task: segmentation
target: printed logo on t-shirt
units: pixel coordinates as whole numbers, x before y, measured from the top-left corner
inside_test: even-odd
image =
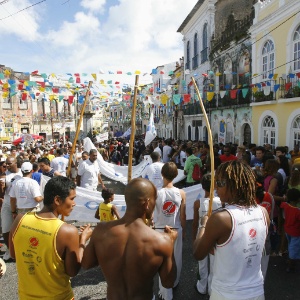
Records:
[[[37,247],[39,244],[39,240],[35,237],[31,237],[29,240],[30,245],[33,247]]]
[[[176,206],[176,204],[171,200],[166,200],[163,205],[162,210],[164,215],[167,216],[171,216],[175,214]]]
[[[251,230],[250,228],[249,235],[250,239],[255,239],[257,233],[255,229],[253,227]]]

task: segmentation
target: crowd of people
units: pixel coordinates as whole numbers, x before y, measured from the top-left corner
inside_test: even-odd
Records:
[[[294,272],[300,255],[300,154],[298,145],[291,151],[284,147],[248,145],[220,144],[213,145],[215,171],[211,169],[209,146],[206,142],[156,139],[146,147],[143,140],[134,141],[133,164],[141,162],[146,154],[153,160],[142,172],[141,177],[129,182],[125,190],[126,213],[122,218],[113,203],[114,191],[105,187],[97,161],[98,154],[106,161],[118,165],[128,165],[129,145],[127,140],[114,139],[98,143],[94,141],[95,148],[85,152],[81,143],[76,144],[76,153],[71,153],[72,142],[47,144],[43,141],[34,142],[30,145],[13,146],[9,149],[2,148],[0,152],[0,197],[2,236],[7,249],[3,257],[6,262],[15,260],[19,277],[19,299],[46,298],[51,295],[56,299],[70,299],[74,297],[70,284],[70,277],[76,276],[81,266],[87,269],[100,265],[108,285],[107,294],[108,299],[153,299],[152,281],[155,274],[159,274],[159,299],[173,300],[173,290],[179,283],[182,264],[182,247],[186,232],[186,195],[182,188],[202,183],[205,196],[195,199],[192,237],[194,242],[193,253],[199,265],[199,280],[195,280],[195,289],[200,294],[209,294],[212,300],[219,299],[264,299],[264,280],[267,268],[264,263],[269,254],[289,257],[286,272]],[[103,200],[94,216],[101,221],[92,233],[90,226],[82,227],[79,232],[74,226],[63,222],[58,216],[69,216],[75,204],[76,185],[94,191],[102,189]],[[211,177],[213,171],[215,175],[215,196],[213,200],[213,214],[208,218],[208,212]],[[173,180],[178,174],[178,169],[184,170],[185,180],[174,187]],[[46,185],[44,191],[40,190],[41,174],[51,178]],[[46,271],[51,275],[51,285],[43,275]],[[69,165],[72,171],[67,174]]]

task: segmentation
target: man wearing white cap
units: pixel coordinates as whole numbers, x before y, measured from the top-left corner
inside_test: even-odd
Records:
[[[32,174],[32,164],[29,162],[24,162],[21,167],[21,172],[22,170],[23,177],[18,179],[13,182],[9,195],[10,195],[11,209],[14,219],[18,213],[24,213],[38,209],[38,205],[43,199],[41,193],[39,184],[31,178]]]

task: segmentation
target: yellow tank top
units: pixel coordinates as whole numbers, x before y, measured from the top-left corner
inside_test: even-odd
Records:
[[[100,221],[105,222],[106,222],[118,219],[112,213],[112,206],[114,206],[110,203],[106,204],[103,202],[100,204],[99,213]]]
[[[59,256],[56,250],[56,238],[58,230],[64,222],[56,218],[50,219],[44,219],[33,213],[28,213],[21,219],[13,237],[19,282],[19,299],[24,300],[32,299],[59,300],[69,300],[74,298],[73,292],[71,288],[70,278],[65,272],[64,262]]]

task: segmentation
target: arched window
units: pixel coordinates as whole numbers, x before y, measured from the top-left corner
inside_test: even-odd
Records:
[[[292,126],[292,133],[293,141],[293,145],[300,145],[300,115],[298,115],[295,119]]]
[[[189,124],[188,129],[188,140],[191,140],[191,127]]]
[[[208,59],[208,36],[207,27],[207,23],[206,23],[203,28],[202,43],[201,59],[201,63],[203,63],[207,61]]]
[[[294,60],[294,70],[299,70],[300,68],[300,26],[298,26],[298,27],[294,34],[293,39],[293,49],[294,56],[293,54]]]
[[[262,51],[262,59],[263,77],[264,79],[268,77],[268,75],[272,73],[274,69],[275,60],[274,43],[270,40],[268,40],[265,44]]]
[[[186,53],[186,69],[189,69],[190,71],[190,43],[188,40],[187,44]]]
[[[262,130],[263,134],[263,144],[268,144],[272,145],[272,148],[275,148],[275,143],[276,143],[275,139],[276,131],[275,127],[275,123],[274,119],[270,116],[266,116],[263,122],[263,126]]]
[[[197,33],[195,33],[194,38],[194,50],[193,65],[193,69],[199,68],[198,67],[198,37]]]
[[[197,125],[195,128],[195,140],[198,141],[200,140],[199,133],[199,129]]]

